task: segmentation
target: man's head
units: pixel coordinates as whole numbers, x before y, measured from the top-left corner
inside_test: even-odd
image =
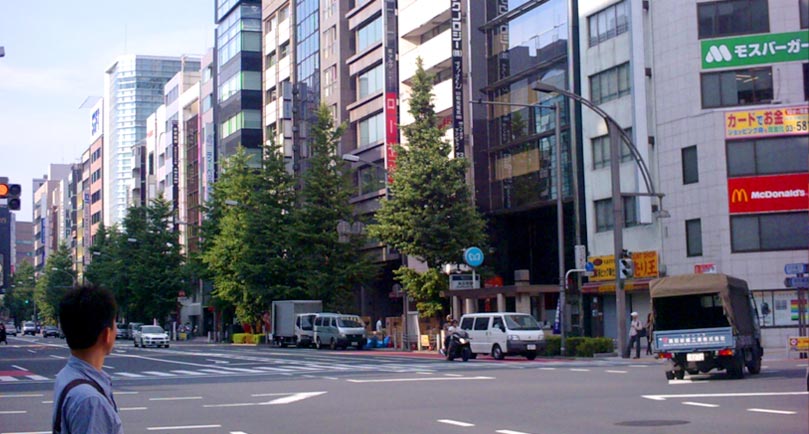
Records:
[[[62,299],[59,306],[59,317],[66,340],[71,350],[82,350],[87,349],[95,345],[103,335],[108,338],[104,333],[111,333],[114,342],[117,305],[111,292],[98,286],[86,285],[69,290]]]
[[[630,314],[633,319],[636,319],[638,317],[638,313],[636,312],[631,312],[631,314]]]

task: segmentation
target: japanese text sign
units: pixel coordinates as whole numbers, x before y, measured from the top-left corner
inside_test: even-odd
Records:
[[[637,279],[658,277],[658,256],[656,251],[645,251],[643,252],[631,252],[631,258],[634,264],[634,278]],[[615,280],[616,275],[614,255],[607,255],[603,256],[594,256],[587,259],[594,264],[593,275],[589,277],[589,282]]]
[[[722,68],[796,61],[803,62],[809,60],[809,33],[804,31],[768,34],[716,39],[701,40],[702,68],[707,69]]]
[[[725,139],[740,139],[786,135],[802,135],[809,134],[809,106],[804,106],[783,107],[755,110],[725,112]]]
[[[774,212],[806,210],[809,206],[809,173],[780,175],[733,178],[728,178],[728,192],[729,210],[731,214],[741,213]]]

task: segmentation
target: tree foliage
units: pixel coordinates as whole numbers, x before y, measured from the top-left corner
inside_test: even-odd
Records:
[[[407,141],[406,146],[397,146],[396,170],[392,172],[391,197],[383,203],[376,215],[377,223],[369,227],[369,234],[404,254],[419,257],[433,270],[426,276],[416,277],[412,271],[400,270],[397,275],[404,287],[420,306],[421,316],[427,316],[439,310],[440,300],[439,292],[447,287],[447,278],[438,279],[436,274],[443,264],[461,262],[463,249],[472,246],[483,246],[486,240],[484,220],[474,206],[470,190],[466,182],[467,159],[450,157],[451,145],[443,139],[444,131],[439,125],[432,100],[433,76],[424,71],[420,58],[412,85],[409,112],[415,120],[402,128]]]
[[[203,225],[202,263],[207,266],[214,285],[214,297],[235,307],[237,317],[244,324],[254,324],[274,299],[297,298],[303,295],[295,279],[295,265],[290,227],[292,223],[291,210],[295,202],[293,178],[287,173],[281,153],[273,146],[267,146],[258,170],[242,148],[223,163],[220,177],[214,185],[211,202],[208,206],[210,223]]]
[[[12,284],[6,289],[6,293],[3,297],[3,307],[8,310],[11,316],[19,323],[25,320],[29,320],[33,318],[34,308],[34,299],[35,275],[33,266],[25,260],[17,265],[15,273],[12,277]]]
[[[57,251],[48,256],[42,274],[36,282],[35,298],[40,317],[48,324],[58,324],[58,306],[65,293],[74,286],[76,279],[76,274],[73,268],[73,260],[66,244],[62,243],[58,247]]]
[[[335,127],[331,112],[325,105],[321,105],[317,113],[317,121],[311,128],[310,154],[308,165],[302,176],[302,188],[299,195],[300,203],[294,215],[296,248],[295,255],[300,264],[300,283],[305,288],[308,298],[323,300],[326,310],[349,312],[356,309],[352,299],[352,291],[356,286],[373,278],[376,269],[361,249],[366,240],[364,233],[353,233],[340,240],[337,229],[341,221],[350,224],[356,222],[349,200],[352,192],[349,167],[338,155],[339,140],[345,129],[344,125]]]

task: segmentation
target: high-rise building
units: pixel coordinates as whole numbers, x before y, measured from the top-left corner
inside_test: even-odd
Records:
[[[261,53],[261,0],[216,0],[216,66],[213,70],[215,77],[217,111],[213,111],[218,135],[216,142],[216,161],[220,162],[236,152],[238,147],[244,148],[247,153],[254,156],[255,164],[260,165],[263,143],[261,121],[261,110],[262,106],[261,85],[262,58]]]
[[[14,243],[15,259],[14,266],[16,270],[22,262],[27,262],[34,266],[33,226],[32,222],[15,221],[13,223]]]
[[[103,219],[105,225],[111,225],[122,221],[131,202],[130,192],[133,187],[133,148],[146,137],[146,119],[159,106],[164,102],[164,84],[182,68],[183,62],[182,58],[134,55],[126,55],[119,58],[106,70],[104,88],[104,130],[105,134],[103,158],[103,178],[104,182],[103,197],[104,212]]]
[[[50,164],[48,172],[42,179],[33,179],[33,231],[35,255],[34,260],[34,266],[37,271],[42,271],[48,256],[58,248],[60,241],[60,235],[64,230],[63,210],[65,209],[62,188],[62,184],[72,169],[70,164]]]

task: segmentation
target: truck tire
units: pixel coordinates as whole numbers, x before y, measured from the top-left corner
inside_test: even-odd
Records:
[[[730,377],[736,379],[744,379],[744,368],[745,368],[743,356],[741,354],[737,354],[730,360],[730,366],[726,369]]]
[[[685,375],[685,371],[683,370],[676,370],[678,371],[674,371],[674,375],[677,380],[683,380]]]
[[[760,349],[754,349],[752,352],[752,359],[748,362],[746,366],[749,374],[754,375],[759,374],[761,369],[762,359],[762,353]]]
[[[674,371],[669,370],[665,371],[666,380],[672,380],[675,378]]]

